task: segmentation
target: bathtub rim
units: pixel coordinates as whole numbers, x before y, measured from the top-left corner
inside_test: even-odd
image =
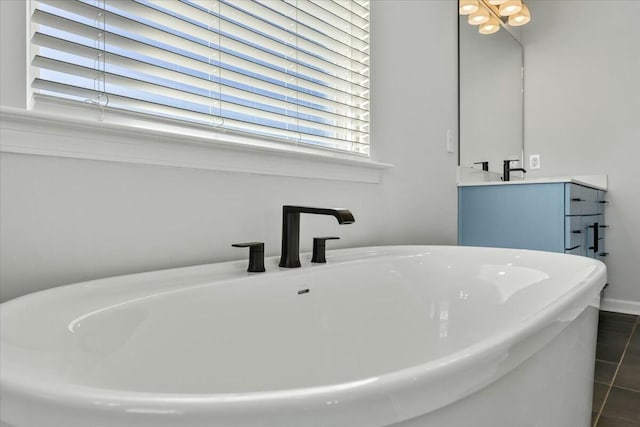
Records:
[[[309,409],[309,414],[324,411],[328,399],[344,402],[337,410],[351,411],[381,396],[399,395],[411,388],[426,386],[433,388],[433,383],[439,383],[451,375],[481,366],[493,366],[508,350],[557,321],[568,313],[575,319],[599,294],[606,281],[606,268],[602,262],[594,259],[596,268],[587,277],[573,286],[559,298],[521,322],[507,327],[475,344],[435,360],[369,378],[329,385],[257,392],[197,394],[154,393],[125,391],[82,386],[66,386],[63,392],[54,385],[43,385],[36,382],[15,381],[3,374],[0,391],[4,397],[28,399],[34,406],[38,402],[59,406],[65,411],[70,408],[122,412],[142,405],[147,408],[159,410],[179,406],[187,416],[192,413],[213,414],[227,413],[231,416],[243,416],[267,409],[277,411]],[[400,422],[432,411],[460,399],[497,380],[524,362],[525,357],[509,369],[485,380],[481,384],[469,385],[456,393],[449,393],[445,402],[426,411],[411,404],[398,412],[396,419],[384,421]],[[391,252],[395,250],[441,248],[458,248],[458,246],[422,245],[398,245],[394,246],[370,246],[329,251],[327,259],[362,250]],[[108,278],[104,280],[202,267],[198,265]],[[105,410],[96,406],[95,401],[108,401],[119,405]],[[206,265],[234,264],[245,265],[245,261],[231,261]],[[1,304],[5,307],[30,296],[27,295]],[[540,252],[518,249],[503,249],[510,252]],[[497,248],[480,248],[492,251]],[[283,274],[292,270],[282,269]]]

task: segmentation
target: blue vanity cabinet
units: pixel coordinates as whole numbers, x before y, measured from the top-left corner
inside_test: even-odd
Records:
[[[604,248],[606,226],[604,219],[605,191],[573,183],[563,182],[529,183],[460,186],[458,192],[459,202],[458,225],[458,244],[466,246],[484,246],[529,249],[566,253],[601,258],[607,255]],[[597,236],[597,244],[593,243]]]

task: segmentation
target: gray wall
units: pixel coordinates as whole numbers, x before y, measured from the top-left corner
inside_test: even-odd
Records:
[[[282,203],[348,207],[355,213],[356,224],[340,227],[332,219],[303,216],[302,249],[309,250],[313,235],[337,234],[343,238],[331,246],[342,247],[383,244],[454,244],[456,240],[456,196],[455,177],[456,155],[445,153],[445,129],[457,127],[456,25],[457,13],[455,1],[375,0],[372,5],[372,142],[377,160],[396,165],[384,174],[381,184],[362,184],[313,179],[290,178],[11,154],[2,153],[0,169],[0,300],[6,300],[37,290],[78,281],[121,274],[242,258],[246,251],[229,247],[233,241],[265,240],[267,255],[279,254]],[[3,67],[3,87],[7,84]]]
[[[609,204],[606,212],[607,221],[611,226],[607,236],[610,258],[608,262],[610,286],[606,292],[607,298],[640,302],[640,181],[638,164],[640,160],[640,57],[639,49],[640,31],[637,20],[640,15],[640,0],[581,1],[563,0],[548,1],[532,0],[529,4],[534,19],[522,31],[526,55],[525,144],[526,156],[537,153],[541,155],[541,169],[529,173],[527,177],[580,174],[609,174]]]
[[[27,10],[30,2],[25,0],[0,0],[0,105],[9,105],[25,109],[28,89],[27,84],[27,62],[24,57],[14,55],[18,53],[27,52],[27,42],[28,34],[25,30],[25,25]]]

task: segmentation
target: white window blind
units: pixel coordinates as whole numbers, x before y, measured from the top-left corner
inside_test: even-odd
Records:
[[[60,97],[109,109],[123,110],[211,126],[212,130],[231,131],[368,155],[369,151],[369,19],[368,0],[32,0],[32,89],[40,97]]]

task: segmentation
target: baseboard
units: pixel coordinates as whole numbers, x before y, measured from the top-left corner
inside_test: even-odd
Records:
[[[621,300],[617,299],[605,298],[601,300],[600,310],[609,311],[628,314],[640,315],[640,302],[636,301]]]

